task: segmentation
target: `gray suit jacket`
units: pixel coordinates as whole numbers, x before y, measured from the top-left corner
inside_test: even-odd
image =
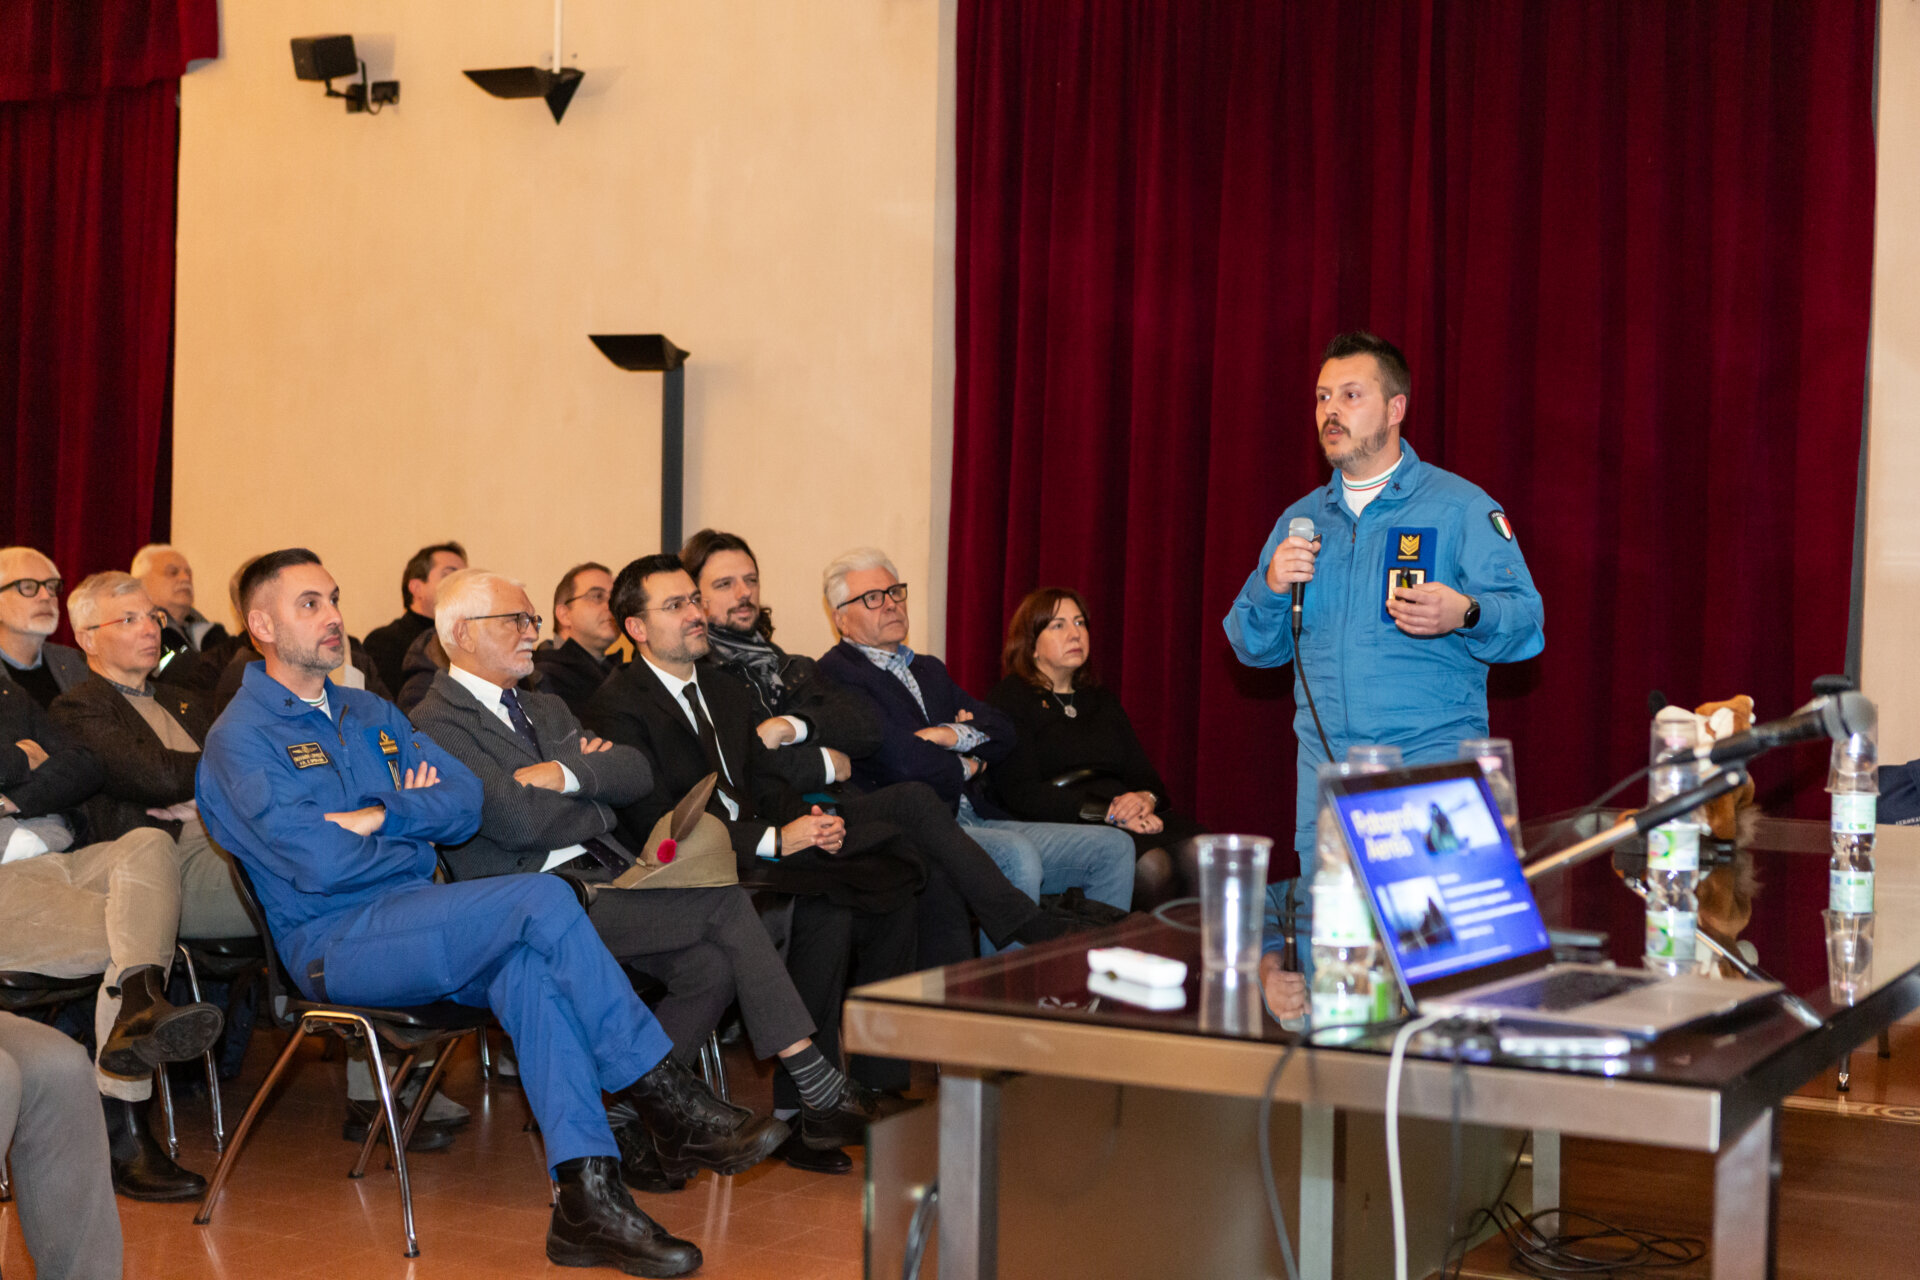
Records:
[[[480,831],[464,844],[442,849],[448,865],[459,880],[539,870],[550,852],[595,837],[621,848],[611,834],[616,824],[614,808],[633,803],[653,789],[652,771],[644,755],[635,748],[620,745],[588,755],[579,750],[584,731],[563,701],[549,694],[520,692],[521,704],[542,746],[539,753],[445,671],[435,673],[428,692],[410,714],[414,724],[478,775],[484,789]],[[520,784],[512,776],[517,769],[545,760],[559,761],[573,773],[581,789],[570,795]]]

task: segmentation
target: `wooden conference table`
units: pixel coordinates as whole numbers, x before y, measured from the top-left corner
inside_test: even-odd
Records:
[[[1249,1144],[1236,1145],[1282,1052],[1297,1038],[1265,1015],[1255,995],[1200,975],[1197,934],[1140,916],[1111,929],[863,987],[850,994],[843,1023],[849,1049],[938,1062],[938,1252],[940,1280],[1035,1274],[1279,1274],[1264,1210]],[[1674,1031],[1635,1056],[1603,1066],[1472,1065],[1462,1068],[1440,1056],[1408,1058],[1400,1114],[1444,1137],[1450,1117],[1508,1142],[1474,1148],[1458,1210],[1486,1201],[1487,1168],[1503,1171],[1517,1131],[1534,1133],[1533,1205],[1557,1205],[1560,1133],[1714,1153],[1712,1275],[1743,1278],[1771,1275],[1777,1182],[1778,1112],[1783,1100],[1920,1003],[1920,828],[1880,829],[1873,969],[1843,991],[1828,982],[1824,925],[1827,843],[1824,823],[1762,820],[1751,852],[1760,887],[1744,937],[1756,943],[1760,962],[1825,1020],[1814,1030],[1767,1000],[1717,1022]],[[1387,1087],[1387,1038],[1358,1046],[1300,1049],[1275,1087],[1276,1110],[1298,1118],[1275,1126],[1274,1154],[1305,1277],[1373,1273],[1383,1253],[1377,1230],[1386,1219],[1360,1149],[1377,1144],[1347,1123],[1378,1125]],[[1602,857],[1535,887],[1551,925],[1608,930],[1619,962],[1637,963],[1641,907]],[[1185,1008],[1159,1013],[1094,997],[1087,987],[1087,948],[1128,945],[1189,961]],[[1185,1110],[1135,1147],[1116,1137],[1126,1106],[1177,1097],[1210,1099],[1226,1111]],[[1434,1189],[1462,1171],[1416,1143],[1407,1159],[1410,1217],[1441,1203]],[[1570,843],[1605,819],[1549,819],[1524,828],[1530,857]],[[1187,1252],[1148,1260],[1167,1225],[1130,1230],[1176,1200],[1169,1220],[1194,1237]],[[1056,1232],[1003,1232],[1003,1219],[1022,1210],[1019,1195],[1048,1200]],[[1436,1209],[1414,1257],[1416,1276],[1436,1266],[1447,1228]],[[1077,1232],[1083,1241],[1130,1240],[1111,1251],[1054,1252],[1042,1263],[1027,1256]],[[1010,1090],[1031,1079],[1057,1090],[1010,1114]],[[1061,1183],[1084,1183],[1087,1217],[1070,1223]],[[1089,1122],[1069,1088],[1104,1090]],[[1130,1152],[1135,1170],[1114,1174],[1115,1152]],[[1097,1147],[1091,1164],[1072,1164],[1076,1151]],[[1027,1171],[1017,1189],[1002,1174],[1016,1166]],[[1016,1144],[1035,1149],[1013,1161]]]

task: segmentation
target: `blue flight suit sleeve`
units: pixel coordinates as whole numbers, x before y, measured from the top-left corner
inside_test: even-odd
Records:
[[[1275,525],[1264,545],[1257,563],[1233,603],[1223,623],[1230,644],[1240,661],[1249,666],[1267,668],[1285,666],[1294,656],[1290,620],[1292,598],[1290,593],[1274,593],[1265,582],[1266,569],[1278,545],[1285,539],[1288,516],[1283,516]]]
[[[1459,631],[1469,654],[1487,664],[1523,661],[1540,653],[1544,646],[1544,606],[1516,541],[1499,533],[1493,516],[1501,510],[1483,493],[1467,505],[1458,552],[1459,581],[1447,584],[1479,601],[1482,613],[1476,628]]]
[[[341,894],[367,888],[399,875],[431,877],[435,858],[428,841],[459,843],[478,830],[482,788],[472,772],[395,713],[386,728],[400,744],[403,770],[424,760],[435,767],[441,780],[433,787],[405,790],[359,786],[342,792],[336,771],[305,779],[275,735],[276,725],[242,720],[210,735],[196,781],[196,794],[203,819],[219,844],[245,855],[304,894]],[[383,805],[388,812],[380,832],[362,837],[324,818],[327,811]],[[340,751],[373,751],[350,734]],[[372,770],[348,769],[346,777],[371,776]],[[380,775],[386,774],[384,761],[375,761]]]

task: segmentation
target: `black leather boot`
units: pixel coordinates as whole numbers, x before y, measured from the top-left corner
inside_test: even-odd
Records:
[[[627,1102],[615,1102],[607,1108],[608,1121],[620,1151],[620,1168],[622,1177],[630,1188],[652,1194],[663,1194],[681,1191],[686,1185],[687,1177],[669,1177],[661,1164],[651,1138],[639,1122],[637,1111]]]
[[[554,1169],[560,1192],[552,1213],[546,1247],[548,1260],[560,1266],[611,1266],[627,1274],[648,1277],[677,1277],[693,1273],[703,1262],[701,1251],[693,1244],[670,1235],[636,1206],[620,1180],[620,1162],[610,1156],[591,1156],[565,1161]]]
[[[152,1133],[146,1113],[149,1101],[135,1102],[103,1096],[113,1184],[117,1193],[136,1200],[166,1202],[200,1199],[208,1188],[204,1178],[177,1165]]]
[[[742,1172],[773,1153],[789,1137],[789,1126],[771,1116],[740,1119],[740,1109],[718,1100],[704,1084],[669,1055],[620,1095],[635,1108],[668,1177],[687,1177],[703,1166],[725,1176]]]
[[[165,997],[165,972],[158,965],[131,967],[119,976],[122,1005],[98,1058],[100,1068],[112,1074],[134,1078],[142,1077],[165,1063],[190,1060],[202,1055],[218,1040],[224,1021],[220,1010],[211,1004],[199,1003],[175,1007]]]

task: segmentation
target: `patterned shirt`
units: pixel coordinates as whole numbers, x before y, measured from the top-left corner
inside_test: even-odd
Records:
[[[910,669],[915,654],[905,643],[892,651],[855,643],[855,647],[861,651],[873,665],[891,674],[905,686],[926,717],[927,713],[922,692]],[[957,741],[951,750],[963,754],[971,752],[987,739],[987,735],[971,725],[964,723],[952,723],[945,726],[955,731]]]

